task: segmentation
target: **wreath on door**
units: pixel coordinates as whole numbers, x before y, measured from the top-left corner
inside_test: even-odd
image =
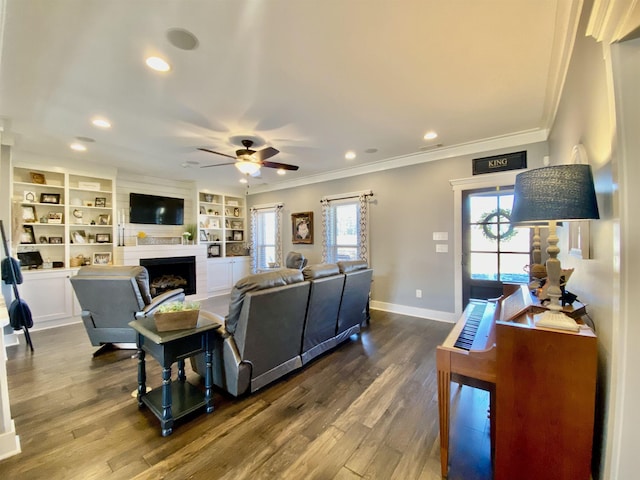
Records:
[[[497,208],[490,212],[483,214],[479,222],[482,226],[482,232],[485,237],[490,240],[497,240],[499,236],[502,241],[507,241],[514,237],[517,232],[511,222],[511,211],[509,210]]]

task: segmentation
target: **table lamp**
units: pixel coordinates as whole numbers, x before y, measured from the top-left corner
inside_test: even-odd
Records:
[[[561,262],[557,257],[560,250],[557,245],[559,240],[556,233],[557,221],[573,221],[591,219],[599,219],[599,215],[591,167],[583,164],[571,164],[545,167],[524,172],[517,175],[514,190],[514,200],[511,221],[516,224],[533,224],[543,221],[548,221],[549,229],[547,253],[549,257],[546,262],[548,288],[547,292],[550,298],[548,309],[537,323],[537,326],[574,331],[578,331],[579,327],[574,320],[562,313],[560,300],[562,293],[560,286]]]

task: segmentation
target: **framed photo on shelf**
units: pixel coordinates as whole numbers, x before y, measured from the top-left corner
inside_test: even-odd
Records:
[[[46,182],[45,175],[41,173],[35,172],[30,172],[30,174],[31,182],[35,184],[42,184],[42,185],[46,184]]]
[[[241,231],[234,231],[233,234],[233,240],[236,241],[243,241],[243,232]]]
[[[206,214],[206,210],[205,206],[200,205],[199,213],[203,215]]]
[[[292,224],[292,244],[313,244],[313,212],[305,212],[299,213],[291,214]]]
[[[42,193],[40,196],[40,203],[56,204],[60,204],[60,194],[56,193]]]
[[[110,222],[111,218],[109,214],[100,214],[98,217],[97,225],[110,225]]]
[[[20,235],[20,243],[23,244],[36,244],[35,239],[33,227],[30,225],[23,225],[22,231]]]
[[[220,257],[220,245],[214,244],[208,246],[207,250],[207,254],[208,258],[219,257]]]
[[[199,237],[200,241],[208,241],[208,240],[207,236],[206,231],[201,229],[199,232]]]
[[[232,220],[230,223],[232,229],[242,229],[243,225],[242,221],[236,220]]]
[[[96,233],[95,235],[95,239],[96,243],[111,243],[111,234],[109,233]]]
[[[48,244],[48,238],[45,236],[40,236],[38,242],[41,244]]]
[[[71,233],[71,237],[72,243],[77,244],[82,244],[86,243],[86,234],[84,230],[77,230],[72,232]]]
[[[111,264],[112,260],[112,256],[111,252],[94,252],[92,258],[92,263],[95,265],[107,265]]]
[[[48,238],[48,243],[51,244],[62,244],[63,242],[63,238],[61,237],[53,237],[53,236]]]
[[[95,200],[95,207],[106,207],[106,197],[96,197]]]
[[[37,220],[35,208],[34,206],[22,206],[22,221],[28,223],[35,223]]]

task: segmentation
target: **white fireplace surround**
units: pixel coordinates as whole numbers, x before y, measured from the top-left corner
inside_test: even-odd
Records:
[[[140,265],[140,259],[165,258],[191,256],[195,256],[196,264],[196,294],[187,296],[189,299],[194,300],[204,299],[207,295],[207,270],[206,263],[207,259],[206,252],[201,245],[140,245],[134,246],[115,247],[114,255],[114,265]]]

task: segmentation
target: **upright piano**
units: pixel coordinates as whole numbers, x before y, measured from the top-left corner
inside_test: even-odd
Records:
[[[503,296],[494,301],[472,300],[436,353],[440,429],[441,473],[445,478],[449,473],[450,381],[488,391],[490,395],[491,454],[494,459],[494,480],[520,479],[589,479],[595,400],[595,389],[597,358],[596,336],[588,326],[582,325],[578,333],[535,327],[536,317],[546,310],[531,295],[526,286],[505,285]],[[562,309],[577,320],[586,313],[584,305],[575,303]]]

